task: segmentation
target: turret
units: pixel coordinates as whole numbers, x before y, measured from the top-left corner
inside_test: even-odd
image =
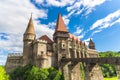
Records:
[[[31,15],[28,25],[24,34],[23,42],[24,41],[25,42],[26,41],[30,41],[30,42],[34,40],[35,38],[35,34],[33,22],[32,17],[32,15]]]
[[[23,36],[23,63],[24,61],[23,65],[30,64],[32,60],[32,51],[33,53],[32,48],[32,42],[34,41],[35,37],[34,25],[33,24],[32,15],[31,15],[28,25],[25,32]]]
[[[91,38],[89,44],[89,49],[95,49],[95,44],[92,40]]]
[[[55,40],[59,37],[64,38],[68,38],[69,36],[69,34],[67,33],[69,33],[66,27],[62,18],[61,14],[59,14],[58,17],[56,25],[56,28],[53,36],[53,40],[57,41]]]

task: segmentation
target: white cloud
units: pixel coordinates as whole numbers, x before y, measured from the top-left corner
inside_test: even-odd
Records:
[[[68,7],[67,6],[67,11],[70,12],[74,10],[76,12],[74,14],[78,15],[82,13],[84,11],[86,12],[85,16],[86,15],[92,12],[92,10],[94,10],[96,6],[98,6],[104,3],[106,0],[79,0],[81,1],[77,1],[73,4],[75,5],[72,5]]]
[[[90,30],[92,30],[96,28],[97,28],[101,29],[106,28],[111,26],[112,23],[112,25],[120,22],[119,17],[120,19],[120,10],[118,10],[108,15],[104,18],[96,21],[90,28]]]
[[[92,35],[90,36],[92,36],[97,33],[101,32],[103,30],[95,30],[97,31],[93,31]]]
[[[84,34],[82,34],[80,35],[76,36],[80,39],[84,38]]]
[[[76,26],[76,31],[72,34],[77,35],[82,34],[80,33],[84,30],[82,29],[78,26],[77,28]]]
[[[36,0],[36,3],[40,3],[40,4],[44,2],[44,0]]]
[[[5,65],[6,60],[0,60],[0,65]]]
[[[48,35],[52,40],[54,30],[53,29],[49,29],[50,23],[49,25],[38,23],[40,22],[34,21],[35,25],[36,26],[38,27],[35,27],[37,37],[39,37],[43,35]],[[51,24],[54,25],[54,24],[55,23]]]
[[[70,20],[68,17],[64,16],[62,17],[66,26],[69,24]]]
[[[74,2],[74,0],[46,0],[47,5],[50,6],[63,7],[68,5],[72,5]],[[39,1],[40,1],[41,0],[39,0]]]
[[[47,16],[46,11],[41,9],[39,10],[32,5],[29,1],[26,0],[20,1],[8,0],[10,1],[6,0],[3,0],[5,1],[0,2],[0,15],[3,15],[1,16],[0,16],[1,20],[0,18],[0,25],[1,27],[0,32],[3,31],[9,33],[7,32],[12,33],[16,33],[16,31],[19,32],[19,33],[24,31],[28,22],[29,16],[31,15],[29,15],[32,11],[34,15],[33,14],[34,19],[38,18],[38,17],[42,18],[46,18]]]
[[[2,55],[0,55],[0,58],[6,58],[8,56]]]
[[[76,29],[74,33],[72,34],[76,35],[79,39],[82,39],[84,37],[85,33],[82,31],[84,30],[79,27],[81,26],[75,26]]]
[[[116,11],[112,13],[111,13],[105,17],[101,19],[96,21],[90,28],[90,30],[93,30],[93,32],[91,36],[93,36],[93,35],[102,31],[105,29],[110,27],[118,23],[120,23],[120,10],[118,10]]]

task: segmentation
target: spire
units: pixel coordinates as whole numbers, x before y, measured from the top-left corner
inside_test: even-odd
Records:
[[[95,49],[95,45],[91,38],[90,37],[89,48],[91,49]]]
[[[55,32],[59,31],[62,32],[68,32],[68,31],[62,18],[61,14],[59,14],[58,17],[57,21],[56,26]]]
[[[27,33],[34,34],[35,34],[33,22],[32,17],[32,12],[31,15],[28,25],[24,34],[29,34]]]

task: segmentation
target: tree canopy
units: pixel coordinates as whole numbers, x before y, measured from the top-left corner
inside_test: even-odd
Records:
[[[24,80],[64,80],[63,76],[62,76],[61,72],[52,67],[48,68],[39,68],[34,66],[28,65],[27,66],[21,67],[14,70],[10,75],[12,80],[19,78],[19,79]]]
[[[115,65],[109,64],[102,64],[100,65],[103,73],[104,78],[105,77],[110,77],[117,76],[115,68]],[[118,52],[106,51],[108,52],[100,52],[99,55],[101,57],[120,57],[120,53]]]
[[[9,76],[10,75],[6,74],[5,68],[4,70],[4,66],[0,66],[0,80],[9,80]]]

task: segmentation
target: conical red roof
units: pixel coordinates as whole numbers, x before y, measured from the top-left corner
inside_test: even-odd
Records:
[[[55,32],[59,31],[62,32],[68,32],[68,31],[63,20],[61,15],[59,13],[57,21],[56,26]]]

